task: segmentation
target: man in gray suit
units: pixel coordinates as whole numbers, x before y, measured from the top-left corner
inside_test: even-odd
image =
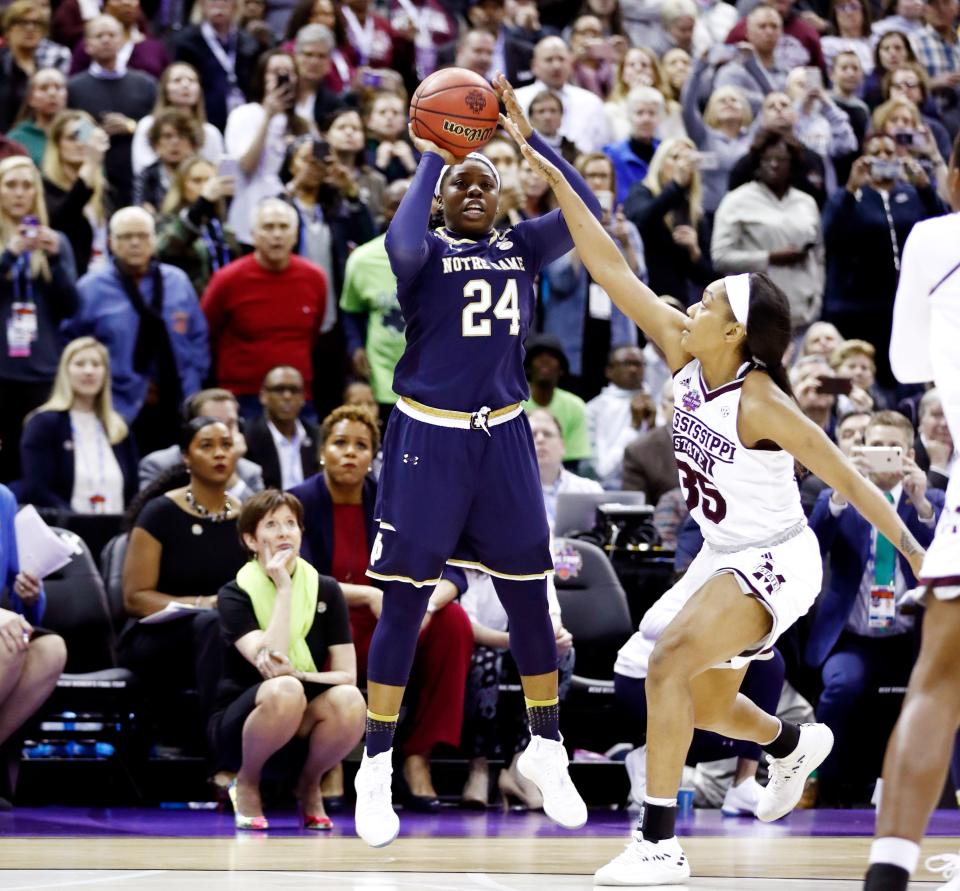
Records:
[[[242,502],[264,488],[261,466],[243,457],[247,449],[243,434],[239,428],[238,404],[234,395],[225,389],[213,388],[199,391],[185,402],[184,414],[187,421],[200,416],[212,417],[223,422],[231,432],[239,457],[235,472],[227,487],[229,493]],[[139,485],[142,490],[163,472],[174,466],[183,459],[178,445],[150,453],[141,460],[139,466]]]

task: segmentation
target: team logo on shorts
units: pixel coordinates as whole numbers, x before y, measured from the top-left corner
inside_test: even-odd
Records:
[[[773,595],[785,582],[785,578],[774,570],[772,554],[769,551],[761,556],[761,562],[755,568],[751,574],[754,579],[765,589],[768,595]]]
[[[700,395],[696,391],[688,389],[682,398],[682,404],[684,409],[689,412],[694,412],[700,405],[702,401]]]

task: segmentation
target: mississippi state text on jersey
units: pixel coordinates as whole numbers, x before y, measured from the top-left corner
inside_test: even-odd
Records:
[[[690,511],[710,546],[727,550],[775,541],[779,536],[805,521],[796,480],[793,456],[780,449],[751,449],[743,445],[736,430],[743,380],[753,366],[743,365],[736,379],[710,392],[703,379],[700,361],[695,359],[682,368],[674,377],[675,406],[672,425],[672,439],[681,488]]]

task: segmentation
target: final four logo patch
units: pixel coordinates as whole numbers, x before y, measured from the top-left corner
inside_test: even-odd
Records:
[[[692,413],[700,406],[702,400],[701,399],[700,394],[693,390],[689,390],[682,396],[682,405],[685,410]]]

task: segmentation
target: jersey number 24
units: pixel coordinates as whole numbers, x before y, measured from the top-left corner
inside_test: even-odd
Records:
[[[472,279],[465,284],[463,294],[464,298],[471,301],[462,309],[462,337],[487,337],[492,335],[492,323],[489,317],[476,318],[488,311],[492,304],[492,289],[489,281],[482,279]],[[518,335],[520,330],[520,317],[517,280],[509,278],[493,310],[493,316],[498,319],[510,322],[509,335]]]

